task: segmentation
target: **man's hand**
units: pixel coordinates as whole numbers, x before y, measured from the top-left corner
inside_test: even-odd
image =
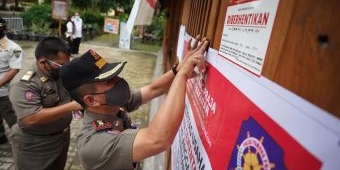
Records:
[[[204,38],[202,42],[197,46],[197,44],[196,44],[198,40],[195,41],[196,47],[192,50],[191,50],[189,55],[186,56],[185,60],[184,60],[180,63],[182,64],[178,72],[178,74],[184,74],[187,78],[191,78],[196,76],[196,73],[193,71],[196,66],[199,71],[205,71],[205,59],[204,54],[209,44],[209,42]]]
[[[191,45],[192,39],[191,37],[188,43],[187,49],[187,53],[184,57],[182,61],[178,64],[177,69],[177,71],[178,69],[179,71],[182,66],[186,61],[187,60],[202,47],[204,41],[205,43],[206,39],[207,38],[203,38],[202,42],[199,44],[201,35],[197,35],[195,40],[193,44],[194,45]],[[206,46],[205,46],[206,48],[208,47]],[[203,53],[204,55],[204,50]]]
[[[73,99],[70,103],[72,109],[73,108],[72,110],[82,110],[83,108],[79,103],[74,100]]]

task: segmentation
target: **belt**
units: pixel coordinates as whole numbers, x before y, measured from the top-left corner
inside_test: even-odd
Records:
[[[69,130],[69,127],[66,128],[61,131],[53,132],[54,133],[41,134],[37,134],[25,131],[26,130],[22,130],[23,132],[31,135],[38,136],[53,136],[61,134]]]

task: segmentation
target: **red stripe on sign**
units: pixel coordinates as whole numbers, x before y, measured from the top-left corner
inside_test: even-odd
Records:
[[[259,1],[257,0],[233,0],[230,4],[229,2],[229,6],[237,5],[242,4],[243,4],[254,1]]]

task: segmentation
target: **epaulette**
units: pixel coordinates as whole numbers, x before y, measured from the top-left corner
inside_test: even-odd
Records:
[[[43,76],[39,78],[41,83],[44,83],[49,79],[47,78]]]
[[[24,74],[20,80],[23,81],[29,82],[33,76],[34,74],[34,72],[30,70],[28,71]]]

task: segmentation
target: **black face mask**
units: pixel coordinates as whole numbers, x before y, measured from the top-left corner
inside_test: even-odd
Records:
[[[114,87],[110,89],[103,93],[92,93],[95,94],[105,94],[106,99],[106,103],[102,105],[117,106],[122,106],[128,102],[130,98],[130,88],[127,82],[123,79],[122,79],[118,81]]]
[[[50,74],[52,79],[57,80],[59,79],[60,75],[60,68],[53,68],[49,70],[48,69],[49,74]]]
[[[0,39],[2,39],[6,34],[4,30],[0,30]]]
[[[49,60],[47,60],[47,64],[51,67],[50,71],[49,69],[48,72],[50,75],[52,79],[57,80],[59,79],[60,75],[60,69],[61,65],[53,61]],[[59,67],[57,68],[55,68],[51,66],[51,63],[57,66]]]

